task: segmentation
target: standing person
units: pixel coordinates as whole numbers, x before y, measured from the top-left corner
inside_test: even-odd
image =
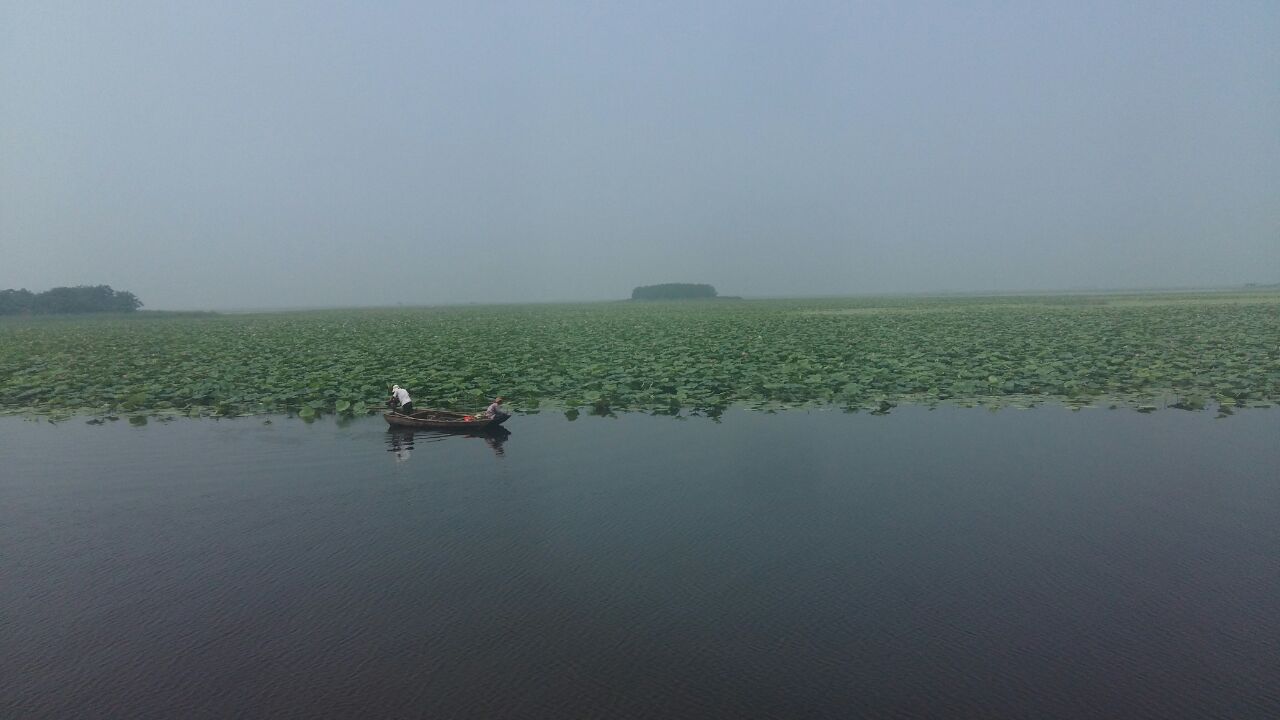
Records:
[[[399,406],[398,411],[402,414],[409,415],[413,413],[413,408],[412,401],[407,391],[402,388],[398,385],[393,385],[391,393],[392,397],[398,402]]]
[[[506,419],[510,415],[501,409],[501,404],[505,401],[503,397],[500,396],[495,398],[493,402],[486,408],[486,413],[491,417],[500,420]]]

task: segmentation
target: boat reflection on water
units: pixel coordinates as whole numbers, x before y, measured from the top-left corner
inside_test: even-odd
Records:
[[[437,442],[457,438],[477,438],[483,440],[498,457],[504,454],[503,445],[512,433],[502,426],[492,426],[483,430],[465,433],[426,429],[418,429],[398,427],[390,427],[387,432],[387,451],[395,454],[395,462],[405,462],[409,460],[416,444]]]

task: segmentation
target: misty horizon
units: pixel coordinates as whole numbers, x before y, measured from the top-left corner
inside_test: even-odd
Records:
[[[838,3],[655,5],[625,8],[563,3],[533,9],[392,4],[370,9],[308,4],[193,6],[141,3],[123,8],[17,1],[0,12],[0,289],[106,284],[135,293],[152,310],[216,310],[617,300],[639,285],[669,282],[711,283],[721,294],[763,298],[1207,288],[1280,283],[1280,6],[1237,4],[1023,6],[926,4],[854,7]]]

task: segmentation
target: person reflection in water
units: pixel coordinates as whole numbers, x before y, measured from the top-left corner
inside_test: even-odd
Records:
[[[503,446],[512,433],[501,427],[486,431],[462,434],[432,431],[389,431],[386,440],[387,452],[393,453],[396,463],[403,463],[409,461],[417,440],[429,443],[481,438],[496,456],[503,456],[505,452]]]
[[[503,444],[509,436],[510,432],[498,427],[497,429],[486,433],[482,435],[485,442],[491,449],[497,457],[504,455]]]
[[[404,434],[391,432],[388,443],[388,451],[394,453],[396,463],[407,462],[410,458],[413,447],[413,433]]]

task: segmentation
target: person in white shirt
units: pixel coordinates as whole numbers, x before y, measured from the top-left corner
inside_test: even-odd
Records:
[[[501,419],[509,416],[509,414],[503,411],[500,407],[504,400],[505,399],[499,396],[490,404],[486,410],[487,416],[497,419]]]
[[[407,391],[398,385],[393,385],[391,395],[398,404],[398,411],[402,414],[408,415],[413,413],[413,408],[412,401]]]

